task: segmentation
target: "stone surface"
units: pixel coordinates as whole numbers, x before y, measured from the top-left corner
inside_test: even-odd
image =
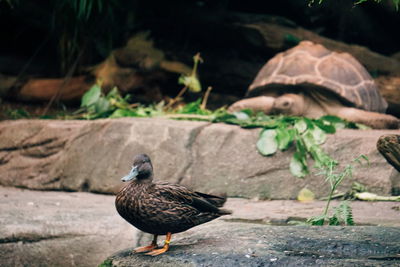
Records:
[[[64,101],[75,101],[79,100],[84,93],[95,83],[94,79],[87,76],[77,76],[77,77],[54,79],[38,79],[34,78],[30,79],[16,92],[12,92],[10,96],[14,97],[18,100],[35,102],[36,101],[48,101],[52,99]]]
[[[134,245],[137,240],[136,236],[138,231],[123,220],[117,213],[114,206],[114,197],[95,194],[83,193],[44,192],[0,187],[0,266],[96,266],[109,255],[121,249]]]
[[[394,115],[398,117],[400,117],[400,75],[396,76],[381,76],[376,79],[375,80],[380,90],[380,92],[383,98],[385,98],[388,103],[388,108],[387,113],[393,114]]]
[[[107,259],[108,266],[241,266],[395,266],[400,264],[399,252],[400,248],[398,241],[400,234],[400,228],[372,227],[327,227],[273,226],[239,223],[228,223],[219,221],[197,227],[182,234],[176,238],[172,237],[172,246],[166,254],[156,257],[133,254],[131,249],[124,250]]]
[[[0,185],[45,190],[85,191],[107,193],[114,193],[119,189],[121,177],[128,172],[133,156],[138,153],[148,153],[152,159],[156,178],[182,184],[207,193],[224,192],[231,196],[267,199],[294,199],[302,188],[307,187],[319,197],[327,195],[327,186],[322,176],[311,175],[303,179],[297,179],[289,173],[289,164],[293,151],[279,152],[271,157],[263,157],[257,152],[256,143],[260,129],[243,129],[237,126],[222,124],[211,124],[203,122],[179,121],[160,119],[126,118],[122,119],[87,121],[23,120],[0,122]],[[367,186],[370,192],[381,194],[389,194],[391,190],[390,176],[392,169],[376,149],[376,141],[382,134],[395,133],[399,131],[381,130],[342,130],[334,135],[329,136],[324,147],[328,153],[344,165],[362,154],[369,157],[370,167],[357,167],[354,173],[354,178],[344,180],[341,190],[348,190],[353,181],[357,181]]]
[[[265,45],[270,49],[277,51],[281,51],[288,48],[288,35],[299,40],[307,40],[324,45],[324,46],[330,50],[349,53],[362,63],[370,72],[376,72],[387,75],[388,74],[395,75],[400,73],[400,62],[393,58],[382,55],[372,51],[366,47],[357,45],[352,45],[321,36],[313,32],[301,27],[275,24],[276,23],[268,23],[256,18],[252,21],[246,18],[247,22],[241,25],[257,30],[262,35],[265,40]]]
[[[367,253],[370,257],[375,252],[381,257],[392,255],[393,245],[390,240],[399,239],[400,216],[399,203],[381,202],[351,202],[356,224],[385,226],[381,228],[348,227],[344,229],[340,227],[307,228],[301,227],[275,226],[286,225],[289,220],[303,220],[313,215],[321,214],[324,208],[325,202],[321,201],[302,203],[295,201],[258,201],[234,198],[229,198],[224,208],[232,210],[233,214],[194,228],[184,233],[174,235],[170,252],[160,258],[130,255],[130,251],[133,247],[146,244],[152,237],[148,234],[143,234],[119,217],[114,206],[114,196],[78,192],[74,193],[39,191],[0,187],[0,266],[96,266],[109,256],[123,250],[123,255],[129,255],[125,259],[119,253],[114,263],[139,264],[134,266],[157,264],[161,258],[162,264],[169,259],[174,265],[184,257],[188,259],[187,263],[199,261],[205,263],[212,261],[230,263],[236,260],[246,263],[258,262],[277,258],[284,264],[288,257],[299,258],[312,262],[311,255],[325,256],[336,255],[331,263],[337,263],[339,259],[349,257],[342,249],[354,249],[358,252],[357,256],[365,260]],[[363,236],[370,241],[351,243],[350,238],[361,240]],[[370,246],[379,245],[374,252]],[[299,257],[301,250],[305,253],[304,257]],[[298,249],[287,254],[283,251]],[[389,246],[383,253],[382,249],[385,245]],[[335,200],[331,206],[338,206]],[[159,245],[164,239],[160,237]],[[254,251],[257,255],[253,255],[250,251]],[[266,251],[263,246],[269,246]]]

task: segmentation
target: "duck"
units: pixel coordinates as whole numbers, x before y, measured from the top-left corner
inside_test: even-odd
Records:
[[[165,253],[169,248],[172,234],[183,232],[193,227],[210,221],[225,215],[231,214],[231,211],[220,208],[226,200],[226,197],[216,196],[191,190],[182,185],[169,183],[161,181],[153,182],[153,166],[149,156],[145,154],[137,154],[133,160],[133,165],[128,175],[124,176],[121,180],[129,183],[117,193],[115,201],[116,209],[120,216],[133,226],[142,231],[153,235],[153,239],[150,245],[142,247],[135,248],[134,252],[138,253],[147,252],[146,255],[156,256]],[[158,248],[157,239],[161,234],[166,236],[163,248]]]

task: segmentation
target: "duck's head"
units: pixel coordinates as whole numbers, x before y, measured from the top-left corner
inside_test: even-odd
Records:
[[[125,176],[121,179],[124,183],[131,180],[135,178],[138,180],[151,180],[153,175],[153,169],[151,161],[149,157],[145,154],[139,154],[134,157],[133,164],[132,168],[129,174]]]

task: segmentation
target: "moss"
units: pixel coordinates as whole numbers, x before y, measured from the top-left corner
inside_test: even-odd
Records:
[[[111,267],[112,265],[112,260],[108,259],[106,260],[97,266],[100,267]]]

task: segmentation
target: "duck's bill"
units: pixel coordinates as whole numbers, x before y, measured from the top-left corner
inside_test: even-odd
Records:
[[[129,174],[125,176],[121,179],[124,183],[125,182],[129,181],[133,179],[138,175],[138,171],[137,166],[136,166],[132,167],[132,168]]]

